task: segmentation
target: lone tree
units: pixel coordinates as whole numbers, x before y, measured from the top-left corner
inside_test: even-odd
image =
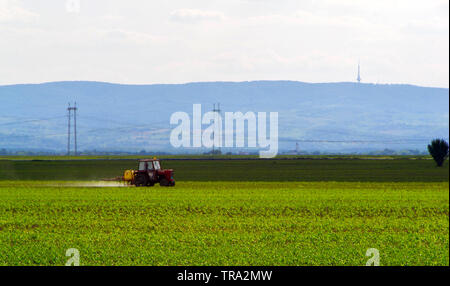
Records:
[[[449,153],[449,145],[445,140],[441,139],[434,139],[428,146],[428,150],[430,154],[433,158],[437,164],[438,167],[442,167],[443,164]]]

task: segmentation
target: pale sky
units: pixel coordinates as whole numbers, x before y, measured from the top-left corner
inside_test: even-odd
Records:
[[[311,82],[356,81],[358,60],[360,61],[363,82],[378,83],[403,83],[449,88],[449,4],[448,0],[281,0],[175,0],[168,1],[130,0],[80,0],[79,12],[75,0],[0,0],[0,85],[70,80],[84,80],[134,84],[177,83],[205,81],[292,80]]]

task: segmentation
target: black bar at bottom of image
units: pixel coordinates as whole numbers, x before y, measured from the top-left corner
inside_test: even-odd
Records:
[[[46,275],[52,276],[57,275],[67,276],[74,280],[87,278],[96,280],[98,279],[118,282],[139,279],[156,282],[156,281],[181,284],[209,285],[243,283],[248,284],[259,283],[264,284],[296,282],[302,283],[307,281],[319,282],[333,280],[351,281],[355,282],[359,281],[386,282],[385,274],[389,274],[389,281],[396,280],[400,281],[413,280],[428,274],[435,279],[441,276],[448,275],[450,267],[229,267],[211,266],[199,267],[183,267],[179,266],[157,267],[85,267],[0,267],[0,274],[3,278],[9,274],[17,279],[39,277]]]

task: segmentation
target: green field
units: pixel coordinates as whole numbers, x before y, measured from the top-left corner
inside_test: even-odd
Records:
[[[135,160],[57,161],[0,161],[0,265],[64,265],[67,259],[65,253],[68,248],[78,248],[82,265],[364,265],[369,257],[365,256],[367,248],[377,248],[380,252],[380,265],[449,265],[449,202],[448,163],[442,168],[436,168],[432,161],[423,159],[414,160],[399,158],[392,160],[314,160],[310,158],[304,160],[192,161],[165,161],[163,166],[175,168],[177,183],[175,188],[104,187],[115,183],[102,182],[97,179],[118,176],[124,168],[135,168]]]
[[[443,168],[436,168],[434,161],[423,158],[416,159],[406,158],[384,159],[373,157],[369,159],[346,158],[325,159],[321,157],[315,159],[311,158],[281,160],[162,160],[163,168],[174,168],[177,181],[289,181],[293,182],[300,181],[320,182],[322,181],[363,182],[448,182],[449,178],[448,161]],[[121,159],[109,160],[99,159],[97,160],[39,160],[35,161],[21,160],[0,160],[0,180],[77,180],[81,181],[90,180],[98,180],[117,177],[122,175],[125,169],[137,169],[137,159]]]

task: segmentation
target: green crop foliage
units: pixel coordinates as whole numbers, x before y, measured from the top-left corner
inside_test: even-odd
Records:
[[[449,182],[449,165],[447,160],[442,168],[437,168],[433,160],[429,159],[414,159],[401,157],[396,159],[366,159],[349,157],[323,159],[324,157],[283,160],[162,160],[163,168],[171,168],[175,170],[175,177],[177,181],[280,181],[302,182],[307,181],[313,182],[318,181],[363,182]],[[71,181],[96,180],[121,176],[124,170],[137,168],[137,159],[110,160],[100,159],[98,160],[57,160],[35,161],[0,160],[0,180],[67,180]]]
[[[448,181],[436,182],[283,182],[178,181],[176,188],[101,187],[102,183],[85,182],[51,181],[0,181],[0,265],[64,265],[68,258],[65,254],[68,248],[79,249],[81,265],[364,265],[369,258],[365,256],[367,248],[377,248],[380,252],[380,265],[449,265],[449,186]]]

